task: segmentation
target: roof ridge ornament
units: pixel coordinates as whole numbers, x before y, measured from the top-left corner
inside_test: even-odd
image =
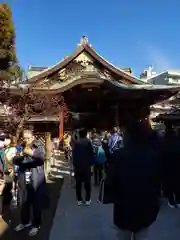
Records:
[[[88,43],[88,38],[86,36],[82,36],[80,40],[80,44],[78,45],[84,46],[82,45],[87,45]]]

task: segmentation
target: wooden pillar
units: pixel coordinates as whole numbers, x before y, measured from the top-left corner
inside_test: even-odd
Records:
[[[60,117],[59,122],[60,120],[59,125],[59,142],[61,142],[63,138],[64,132],[64,113],[62,110],[60,113]]]
[[[52,151],[51,135],[51,134],[50,132],[46,132],[45,135],[45,149],[46,159],[45,166],[47,175],[48,174],[50,170],[51,165]]]

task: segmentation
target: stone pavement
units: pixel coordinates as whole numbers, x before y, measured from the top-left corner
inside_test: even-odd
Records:
[[[116,240],[116,231],[113,225],[112,220],[112,205],[102,205],[97,202],[98,190],[93,187],[92,201],[92,205],[88,207],[83,206],[79,207],[76,205],[75,196],[75,191],[70,185],[69,177],[65,177],[65,180],[62,192],[61,197],[59,201],[50,235],[50,240],[77,240],[81,239],[92,240],[101,240],[99,239],[108,240]],[[165,202],[162,207],[161,211],[156,222],[150,229],[150,236],[149,240],[169,240],[171,239],[176,240],[180,240],[180,210],[176,209],[170,209]]]

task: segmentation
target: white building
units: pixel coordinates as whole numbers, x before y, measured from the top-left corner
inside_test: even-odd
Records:
[[[160,73],[153,71],[153,67],[151,65],[149,68],[143,71],[140,76],[140,79],[146,83],[156,85],[180,85],[180,70],[166,70]],[[179,100],[173,100],[177,97],[173,97],[161,103],[156,104],[152,106],[151,107],[150,118],[152,119],[156,117],[160,114],[171,112],[174,107],[178,101]]]
[[[180,85],[180,70],[166,70],[162,72],[158,73],[154,71],[152,66],[151,65],[148,69],[143,71],[144,72],[140,74],[140,79],[145,82],[148,83],[158,85]]]

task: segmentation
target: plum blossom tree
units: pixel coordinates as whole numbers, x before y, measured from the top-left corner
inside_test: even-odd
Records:
[[[24,88],[18,89],[18,92],[11,94],[10,92],[8,98],[5,95],[4,98],[0,100],[3,102],[5,111],[7,118],[6,126],[6,130],[13,135],[17,137],[15,138],[18,140],[23,129],[23,128],[28,122],[31,118],[39,116],[44,117],[60,117],[60,113],[63,111],[65,119],[68,117],[68,109],[65,103],[62,95],[51,95],[39,93],[31,88],[28,87]]]

